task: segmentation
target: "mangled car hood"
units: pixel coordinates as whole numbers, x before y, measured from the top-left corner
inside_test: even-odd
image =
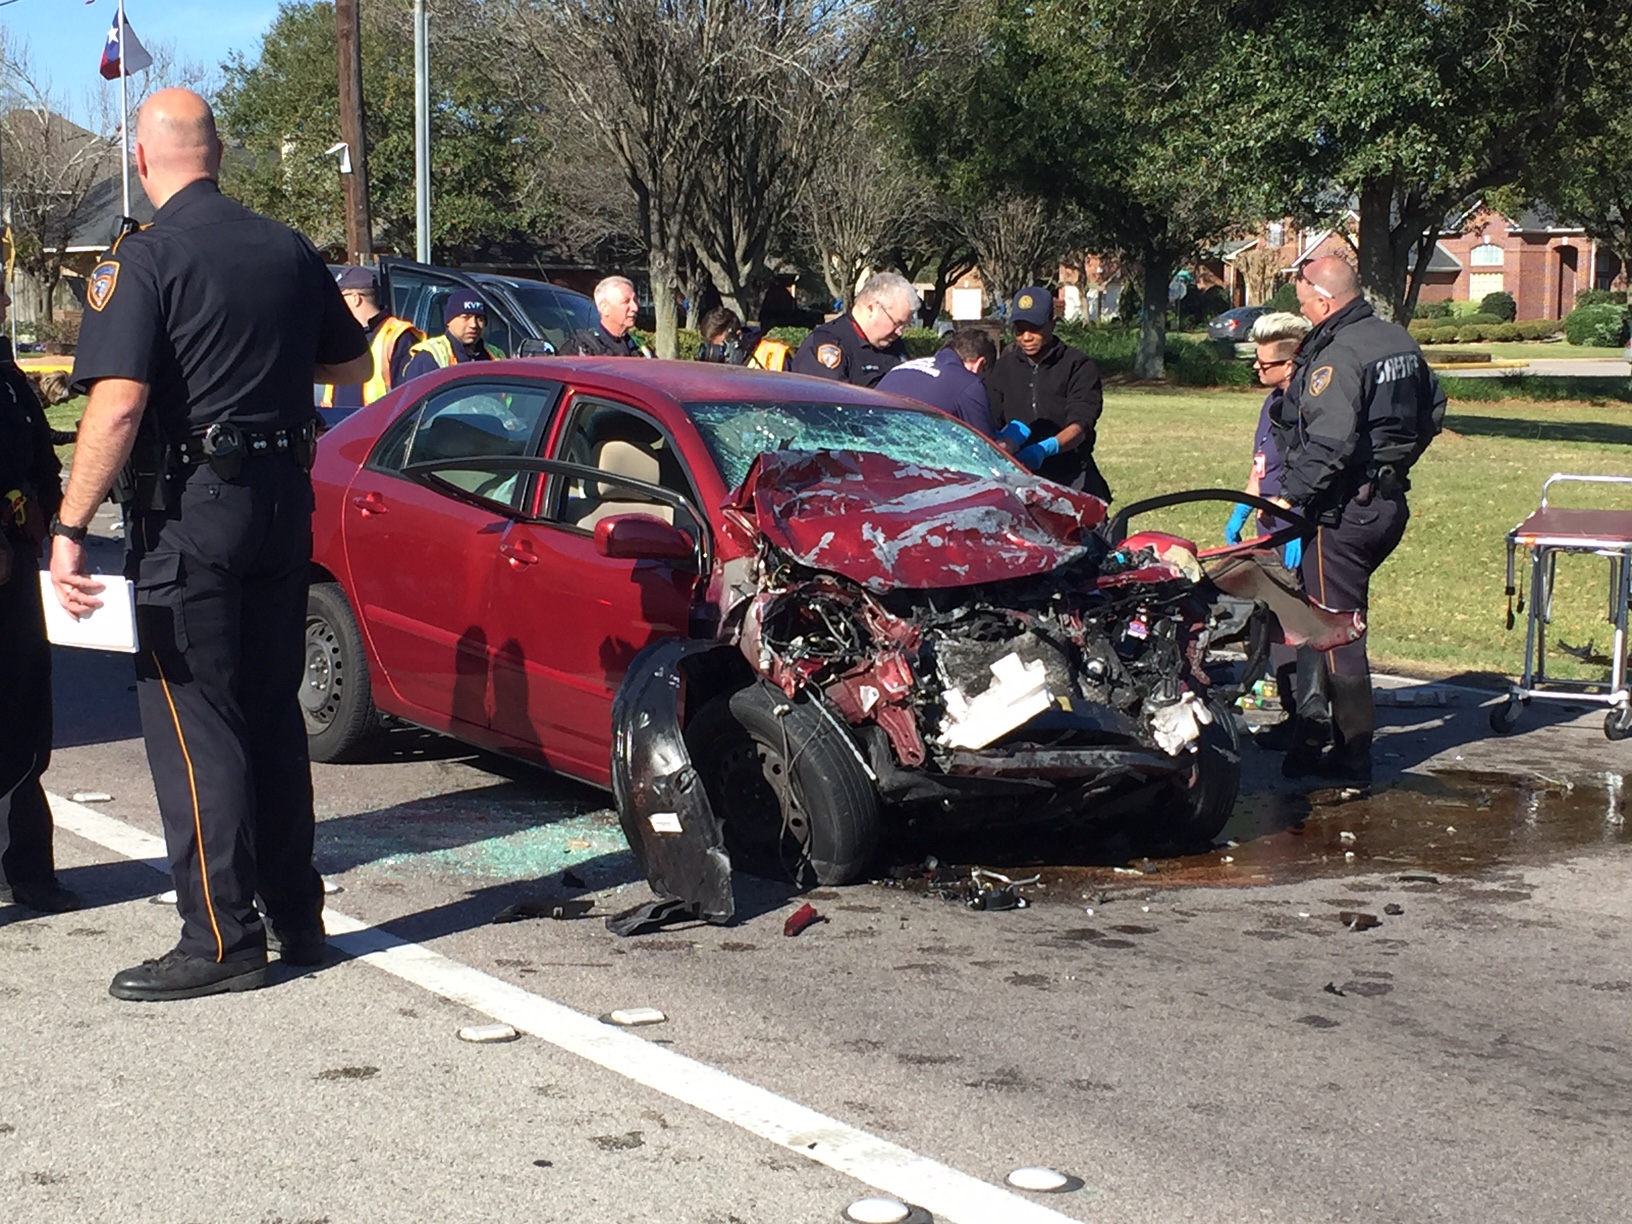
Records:
[[[725,507],[741,523],[808,568],[836,573],[874,591],[955,587],[989,583],[1047,573],[1087,554],[1106,507],[1097,498],[1015,473],[1012,481],[908,464],[875,453],[848,451],[779,451],[760,455]]]

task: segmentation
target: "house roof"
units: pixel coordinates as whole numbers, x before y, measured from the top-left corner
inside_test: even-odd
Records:
[[[87,192],[80,222],[69,241],[66,253],[99,252],[110,247],[118,234],[123,211],[121,176],[115,174],[99,181]],[[144,224],[152,222],[154,211],[134,173],[131,180],[131,213],[136,220]]]
[[[1436,242],[1434,250],[1425,270],[1429,272],[1459,272],[1462,267],[1462,262],[1441,243]]]
[[[1562,222],[1550,208],[1541,204],[1532,204],[1517,215],[1508,218],[1508,232],[1560,232],[1583,233],[1582,227]]]

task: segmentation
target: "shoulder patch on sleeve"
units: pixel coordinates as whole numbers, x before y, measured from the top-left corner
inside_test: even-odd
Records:
[[[1331,383],[1334,372],[1333,367],[1328,365],[1317,368],[1311,373],[1308,386],[1311,396],[1319,396]]]
[[[86,299],[89,306],[99,312],[105,308],[115,292],[121,264],[116,260],[105,260],[95,267],[87,280]]]
[[[842,350],[840,345],[832,343],[824,343],[817,347],[815,355],[818,362],[829,369],[838,369],[842,361]]]

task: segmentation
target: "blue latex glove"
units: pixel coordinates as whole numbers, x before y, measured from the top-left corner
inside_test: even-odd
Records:
[[[1008,442],[1017,448],[1029,440],[1031,429],[1022,422],[1015,420],[1010,422],[996,434],[996,440],[1000,443]]]
[[[1251,508],[1245,504],[1237,503],[1234,508],[1225,528],[1224,537],[1227,543],[1232,545],[1241,543],[1243,530],[1251,516]]]
[[[1051,436],[1022,448],[1015,456],[1018,462],[1034,472],[1040,469],[1046,459],[1059,453],[1060,448],[1056,437]]]
[[[1288,569],[1295,572],[1300,568],[1303,551],[1303,540],[1299,538],[1294,538],[1286,544],[1283,551],[1284,563]]]

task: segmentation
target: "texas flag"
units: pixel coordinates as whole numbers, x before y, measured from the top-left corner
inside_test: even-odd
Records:
[[[121,9],[109,31],[103,51],[99,70],[102,77],[111,81],[119,78],[121,71],[127,76],[150,67],[153,61],[151,56],[137,38],[129,22],[125,20]],[[120,59],[120,21],[124,21],[124,64]]]

